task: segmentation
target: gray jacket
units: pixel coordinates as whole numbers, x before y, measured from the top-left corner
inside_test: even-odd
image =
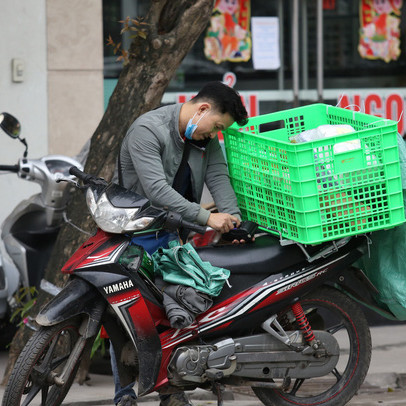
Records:
[[[198,204],[189,201],[171,187],[182,159],[185,143],[179,133],[179,115],[182,104],[174,104],[151,111],[139,117],[130,127],[122,144],[120,158],[123,186],[148,198],[154,206],[167,208],[180,214],[184,219],[206,225],[210,212],[204,209]],[[217,137],[210,141],[204,150],[194,146],[190,150],[188,162],[191,169],[191,178],[193,193],[197,201],[200,201],[205,182],[213,197],[219,211],[228,213],[240,217],[236,197],[230,183],[227,167],[221,147]]]

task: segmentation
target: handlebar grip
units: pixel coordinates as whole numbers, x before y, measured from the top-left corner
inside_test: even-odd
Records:
[[[0,165],[0,170],[4,171],[8,171],[17,173],[19,170],[19,166],[17,165]]]
[[[83,171],[79,170],[76,166],[72,166],[71,168],[70,166],[69,173],[72,175],[78,178],[78,179],[85,180],[85,177],[88,176]]]
[[[69,170],[69,173],[74,176],[83,181],[84,184],[98,185],[103,186],[107,186],[108,183],[102,178],[97,177],[93,175],[85,173],[73,165]]]
[[[198,225],[198,224],[183,220],[182,220],[181,226],[192,231],[194,231],[200,234],[205,234],[207,228],[206,226]]]

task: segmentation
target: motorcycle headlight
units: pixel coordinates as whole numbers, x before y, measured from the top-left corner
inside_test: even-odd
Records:
[[[144,217],[136,218],[139,208],[117,208],[110,203],[105,193],[101,195],[97,202],[96,201],[93,191],[89,188],[86,194],[86,201],[92,216],[97,225],[104,231],[112,233],[120,233],[141,230],[147,227],[154,219],[153,217]]]

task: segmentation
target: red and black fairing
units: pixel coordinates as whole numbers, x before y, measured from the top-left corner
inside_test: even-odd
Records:
[[[117,260],[128,245],[130,241],[129,237],[124,235],[112,234],[107,233],[98,228],[96,234],[83,243],[70,259],[66,262],[61,271],[63,273],[70,274],[74,273],[78,269],[113,263]]]
[[[139,353],[139,368],[140,372],[139,391],[143,392],[153,387],[156,380],[161,362],[161,349],[159,337],[155,326],[162,321],[166,320],[165,313],[158,293],[147,278],[135,270],[131,272],[121,265],[119,261],[121,256],[130,244],[130,237],[123,235],[109,234],[99,229],[95,235],[86,241],[63,267],[62,272],[72,274],[94,286],[107,301]],[[138,263],[141,264],[143,251],[140,251],[140,257]]]
[[[101,291],[108,301],[134,345],[138,352],[139,372],[139,392],[144,393],[154,387],[158,374],[161,363],[161,347],[158,333],[156,327],[160,322],[166,322],[166,317],[165,312],[159,300],[150,290],[141,274],[137,273],[129,273],[124,270],[120,278],[113,280],[108,284],[101,287]],[[110,330],[106,330],[110,335]]]

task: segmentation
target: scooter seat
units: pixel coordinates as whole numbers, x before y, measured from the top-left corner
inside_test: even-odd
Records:
[[[264,276],[277,273],[282,270],[306,260],[305,256],[301,249],[296,245],[281,246],[278,239],[271,235],[266,235],[257,238],[253,243],[240,244],[234,245],[223,245],[202,247],[195,249],[203,261],[207,261],[215,266],[227,269],[234,275],[259,274]]]
[[[229,283],[223,287],[222,291],[218,297],[214,298],[214,304],[218,303],[262,281],[272,274],[276,274],[283,270],[293,266],[297,269],[307,264],[306,258],[302,250],[295,244],[285,246],[281,246],[277,237],[270,235],[266,235],[255,238],[257,239],[251,243],[232,245],[223,245],[202,247],[195,249],[202,260],[210,262],[212,265],[230,270]]]

